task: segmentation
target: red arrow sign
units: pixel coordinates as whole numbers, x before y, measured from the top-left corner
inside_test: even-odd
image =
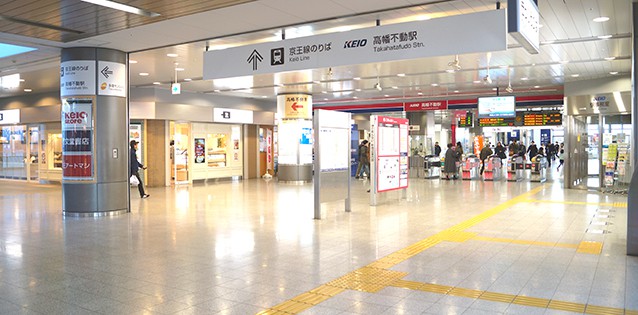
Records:
[[[291,107],[294,111],[297,111],[298,108],[303,108],[303,105],[298,105],[296,102],[292,104]]]

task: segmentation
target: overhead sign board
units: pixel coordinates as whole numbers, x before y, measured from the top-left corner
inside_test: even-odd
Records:
[[[213,108],[213,122],[232,123],[253,124],[253,112],[254,111],[223,108]]]
[[[4,110],[0,111],[0,124],[13,124],[20,123],[20,110],[18,109],[13,109],[9,110]]]
[[[507,46],[506,14],[504,10],[492,10],[476,13],[446,17],[429,20],[394,24],[367,28],[343,32],[318,35],[279,41],[204,52],[204,63],[203,76],[204,80],[232,77],[339,66],[421,58],[437,56],[505,50]]]
[[[533,0],[508,0],[508,32],[531,54],[538,54],[540,45],[540,16],[538,7]]]
[[[90,95],[95,95],[96,89],[96,65],[95,61],[83,60],[75,60],[73,61],[67,61],[61,62],[60,71],[60,95],[63,97],[69,96]]]
[[[404,111],[416,111],[439,110],[444,110],[448,108],[447,100],[438,100],[436,101],[432,101],[410,102],[406,102],[404,105]]]
[[[124,64],[120,63],[104,61],[98,61],[98,95],[106,95],[111,96],[126,97],[126,67]]]

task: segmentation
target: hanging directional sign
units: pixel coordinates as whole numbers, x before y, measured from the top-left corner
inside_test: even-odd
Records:
[[[221,50],[212,50],[204,53],[204,63],[203,76],[204,80],[261,74],[349,65],[422,58],[437,56],[505,50],[507,46],[506,10],[491,10],[476,13],[452,16],[428,20],[387,25],[336,33],[318,35],[274,42],[243,46]]]

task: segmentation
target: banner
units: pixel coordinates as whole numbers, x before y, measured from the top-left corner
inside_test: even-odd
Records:
[[[94,139],[93,128],[93,116],[92,118],[94,98],[67,98],[63,100],[61,114],[62,138],[62,172],[63,180],[80,180],[85,181],[94,179],[93,150]]]

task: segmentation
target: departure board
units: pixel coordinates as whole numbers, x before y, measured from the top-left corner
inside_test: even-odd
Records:
[[[562,125],[562,114],[559,112],[523,112],[523,126],[541,126],[558,125]]]
[[[515,126],[515,119],[513,118],[479,118],[479,126],[482,127],[500,127]]]
[[[457,127],[462,128],[468,128],[474,127],[474,123],[473,114],[472,112],[466,112],[464,116],[462,115],[457,118]]]
[[[497,127],[520,126],[532,127],[533,126],[558,126],[562,125],[562,113],[555,111],[538,112],[517,112],[516,118],[479,118],[479,127]]]

